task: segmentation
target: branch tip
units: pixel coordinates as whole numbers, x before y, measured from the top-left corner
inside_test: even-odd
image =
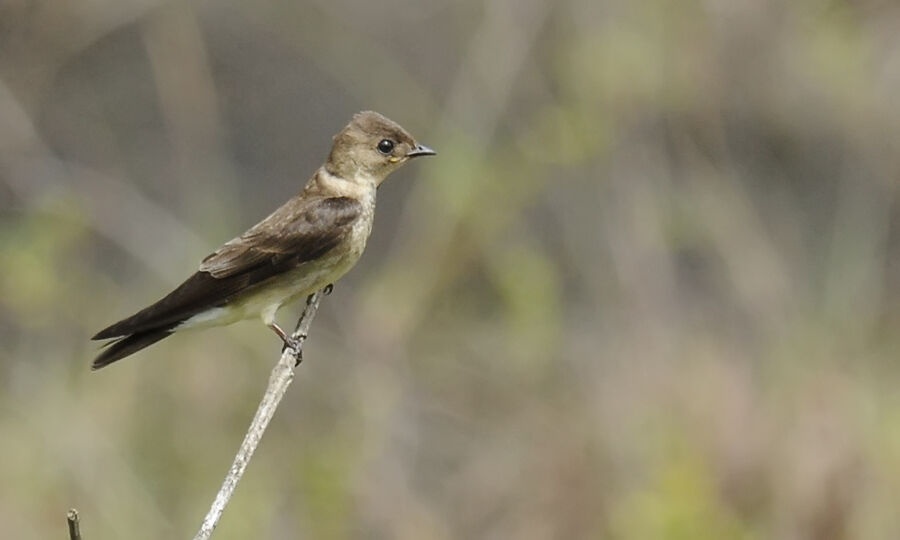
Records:
[[[77,509],[71,508],[67,513],[67,522],[70,540],[82,540],[80,530],[79,515]]]

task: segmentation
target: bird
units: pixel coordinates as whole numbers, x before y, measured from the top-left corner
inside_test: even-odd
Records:
[[[377,188],[388,176],[413,158],[436,155],[434,150],[419,143],[399,124],[374,111],[363,111],[354,115],[349,123],[333,137],[332,147],[324,164],[318,168],[299,193],[244,233],[230,240],[202,260],[196,272],[160,300],[98,332],[91,340],[109,340],[92,363],[92,370],[97,370],[133,354],[177,332],[226,325],[242,320],[257,317],[277,334],[286,346],[299,351],[300,343],[284,331],[274,319],[279,308],[334,283],[356,264],[363,252],[372,229]]]

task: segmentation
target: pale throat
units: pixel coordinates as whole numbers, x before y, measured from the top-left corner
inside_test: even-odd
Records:
[[[317,178],[322,188],[339,196],[347,196],[362,200],[368,199],[374,197],[376,189],[383,179],[379,179],[373,176],[360,172],[352,178],[345,178],[332,174],[323,166],[318,170]]]

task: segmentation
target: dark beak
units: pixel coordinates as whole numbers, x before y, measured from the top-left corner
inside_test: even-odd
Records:
[[[417,145],[416,147],[406,154],[406,157],[411,158],[415,157],[424,156],[436,155],[436,151],[426,146],[422,145]]]

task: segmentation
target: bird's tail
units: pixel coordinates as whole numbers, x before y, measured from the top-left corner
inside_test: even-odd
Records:
[[[106,344],[104,349],[92,363],[92,370],[97,370],[126,357],[159,341],[167,337],[173,333],[172,327],[163,327],[165,328],[154,329],[138,332],[117,339]]]

